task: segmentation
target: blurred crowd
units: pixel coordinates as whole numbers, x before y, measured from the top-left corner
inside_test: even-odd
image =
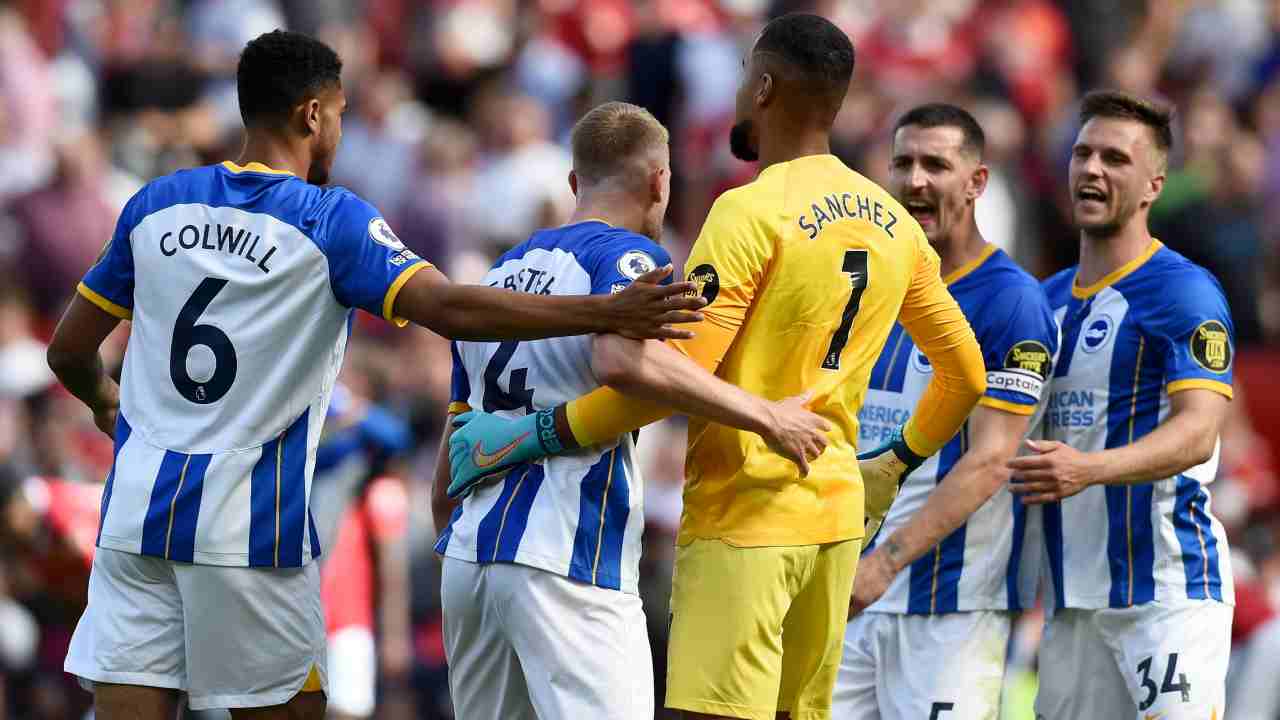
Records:
[[[540,227],[562,223],[572,208],[566,138],[575,118],[597,102],[622,98],[647,107],[672,131],[673,194],[665,237],[679,266],[717,193],[750,179],[755,168],[730,157],[727,140],[742,55],[765,19],[795,9],[822,13],[846,29],[858,49],[854,86],[838,119],[833,150],[851,166],[878,181],[888,172],[888,126],[916,101],[949,100],[972,110],[986,130],[991,181],[977,207],[980,230],[1040,277],[1074,262],[1077,243],[1066,212],[1066,166],[1082,92],[1103,85],[1163,98],[1178,107],[1178,140],[1166,189],[1151,216],[1156,237],[1211,270],[1227,290],[1238,339],[1237,397],[1225,436],[1213,508],[1229,529],[1239,590],[1231,684],[1239,696],[1279,692],[1267,671],[1280,661],[1280,493],[1272,454],[1280,445],[1280,399],[1271,386],[1280,348],[1280,1],[1259,0],[0,0],[0,718],[59,720],[83,717],[89,700],[60,670],[65,648],[83,605],[101,487],[113,455],[82,406],[57,386],[44,363],[44,344],[65,303],[109,236],[123,203],[147,180],[176,169],[236,158],[242,141],[233,74],[242,45],[260,33],[282,26],[322,37],[342,55],[349,110],[332,178],[377,205],[404,243],[461,282],[478,279],[495,255]],[[367,580],[354,615],[377,639],[378,717],[451,718],[439,625],[438,563],[431,552],[430,477],[447,401],[450,358],[446,342],[423,330],[396,331],[376,318],[358,317],[328,438],[335,463],[317,477],[332,516],[325,548],[350,531]],[[643,434],[647,524],[643,579],[661,698],[672,541],[680,510],[684,426],[670,421]],[[1023,718],[1033,683],[1038,618],[1026,616],[1013,643],[1007,718]],[[122,325],[103,354],[109,368],[118,368],[128,330]],[[357,584],[336,583],[327,597],[352,595]]]

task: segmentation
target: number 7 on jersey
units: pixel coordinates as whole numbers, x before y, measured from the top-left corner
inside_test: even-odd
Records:
[[[840,369],[840,356],[848,341],[853,321],[859,309],[861,298],[868,284],[868,251],[864,249],[850,249],[844,254],[841,272],[850,275],[851,293],[843,312],[842,319],[833,336],[822,365],[822,369],[835,370]]]

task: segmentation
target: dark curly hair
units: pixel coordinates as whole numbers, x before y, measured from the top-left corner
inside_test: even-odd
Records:
[[[763,28],[754,48],[756,53],[769,53],[781,59],[791,70],[792,80],[803,90],[824,99],[838,107],[849,86],[855,64],[854,48],[848,36],[835,25],[821,16],[803,13],[790,13],[773,19]]]
[[[327,88],[340,86],[341,60],[334,50],[322,42],[303,34],[278,29],[259,36],[247,44],[240,57],[237,70],[237,86],[241,116],[246,126],[280,124],[287,120],[291,111],[299,104]]]

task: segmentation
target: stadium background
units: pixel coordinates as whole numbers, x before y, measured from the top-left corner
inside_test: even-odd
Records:
[[[1158,238],[1215,272],[1230,298],[1239,344],[1236,400],[1226,432],[1213,506],[1231,534],[1239,597],[1231,678],[1233,696],[1278,691],[1249,674],[1280,662],[1280,515],[1274,458],[1280,449],[1278,216],[1280,193],[1280,2],[1233,0],[365,0],[0,0],[0,698],[0,718],[79,719],[88,700],[59,669],[82,603],[97,500],[112,452],[84,409],[51,381],[42,347],[76,283],[108,237],[122,204],[144,181],[176,169],[236,157],[241,139],[233,76],[238,52],[251,37],[280,26],[316,34],[334,45],[346,62],[344,81],[351,107],[333,177],[377,205],[407,245],[460,281],[475,280],[498,252],[569,212],[567,133],[575,117],[598,101],[621,98],[647,106],[672,130],[673,198],[665,240],[681,260],[716,194],[751,177],[752,167],[730,158],[726,141],[742,52],[767,17],[790,10],[820,11],[849,31],[859,52],[854,87],[837,122],[834,151],[875,180],[887,171],[887,128],[895,116],[915,101],[946,99],[971,108],[986,130],[992,180],[978,207],[982,232],[1040,277],[1074,261],[1077,243],[1066,222],[1064,182],[1078,99],[1089,87],[1111,86],[1167,98],[1179,107],[1178,141],[1166,191],[1151,215]],[[403,590],[372,593],[412,626],[380,647],[380,718],[450,718],[439,626],[438,564],[430,550],[429,478],[447,397],[449,355],[445,341],[423,330],[395,331],[377,319],[360,317],[343,376],[347,389],[389,411],[392,461],[409,497],[408,528],[372,531],[382,572],[408,567]],[[644,588],[658,673],[661,679],[671,547],[679,512],[683,427],[674,421],[645,432],[641,443],[648,480]],[[1028,614],[1015,633],[1006,718],[1028,718],[1039,618]],[[124,331],[108,342],[107,363],[118,366]]]

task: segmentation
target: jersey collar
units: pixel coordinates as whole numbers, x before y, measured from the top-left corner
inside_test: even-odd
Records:
[[[1098,281],[1086,287],[1080,287],[1075,280],[1079,279],[1073,276],[1072,295],[1078,299],[1086,299],[1096,294],[1103,289],[1123,279],[1138,269],[1164,246],[1158,239],[1153,238],[1148,247],[1137,257],[1109,273]]]
[[[969,275],[988,260],[995,252],[998,249],[996,245],[988,243],[982,250],[978,257],[955,269],[942,278],[945,285],[951,285]]]
[[[294,175],[291,171],[273,169],[259,162],[250,162],[243,167],[229,160],[222,163],[225,168],[234,173],[251,172],[284,175]]]

